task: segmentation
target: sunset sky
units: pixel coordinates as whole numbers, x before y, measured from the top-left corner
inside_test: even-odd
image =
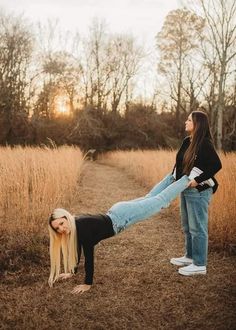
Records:
[[[138,88],[138,93],[145,98],[152,94],[157,74],[156,69],[156,61],[155,36],[161,30],[165,17],[170,11],[181,7],[182,0],[0,0],[0,9],[7,13],[23,14],[25,18],[27,18],[33,23],[41,22],[45,23],[50,19],[59,19],[59,25],[61,30],[75,32],[79,32],[80,35],[86,35],[94,17],[105,21],[109,32],[120,33],[127,33],[133,35],[140,45],[142,45],[148,55],[142,71],[139,75]]]

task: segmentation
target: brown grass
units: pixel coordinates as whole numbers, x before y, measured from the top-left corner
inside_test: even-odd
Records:
[[[209,251],[208,275],[204,276],[187,278],[179,275],[176,267],[170,264],[169,258],[182,255],[184,246],[177,206],[172,206],[151,219],[137,224],[117,236],[100,242],[95,248],[95,270],[94,285],[90,291],[80,296],[72,296],[71,291],[75,285],[83,283],[84,278],[83,259],[80,264],[78,274],[68,281],[58,283],[50,290],[47,283],[49,272],[48,235],[38,235],[29,236],[22,230],[15,234],[4,233],[0,238],[0,270],[4,269],[0,283],[0,329],[9,330],[53,329],[114,330],[183,330],[226,330],[235,328],[236,316],[236,263],[235,256],[224,256],[223,252]],[[83,174],[78,188],[80,192],[78,199],[73,201],[69,208],[73,213],[78,214],[85,212],[96,213],[105,212],[116,201],[132,199],[146,194],[148,190],[121,169],[89,161],[83,168]]]
[[[40,230],[46,226],[42,219],[47,218],[51,210],[58,205],[66,205],[70,204],[77,186],[82,164],[82,152],[77,148],[64,146],[59,148],[50,149],[45,147],[43,148],[18,147],[12,148],[8,147],[0,149],[0,228],[10,230],[24,229],[25,231]]]
[[[236,215],[236,153],[222,154],[220,156],[223,168],[216,176],[220,185],[210,205],[209,227],[210,239],[214,244],[216,246],[234,249],[236,242],[236,223],[235,219]],[[151,187],[168,173],[172,171],[175,161],[176,151],[158,150],[160,151],[121,151],[113,152],[103,155],[102,159],[107,163],[117,166],[124,169],[144,186]]]

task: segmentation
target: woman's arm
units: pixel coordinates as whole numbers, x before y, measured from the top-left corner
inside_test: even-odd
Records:
[[[93,281],[94,267],[94,245],[90,244],[84,244],[83,247],[84,254],[85,260],[84,264],[85,272],[85,284],[90,285],[92,285]]]
[[[199,167],[203,172],[198,176],[194,178],[195,180],[198,184],[211,178],[222,168],[222,165],[218,155],[213,145],[210,141],[206,141],[202,146],[198,156],[197,155],[196,164],[197,168],[199,162],[203,166],[199,166]]]
[[[94,264],[94,245],[90,244],[82,244],[85,260],[84,266],[85,270],[85,283],[81,285],[77,285],[71,292],[74,294],[77,294],[85,292],[89,290],[90,290],[91,287],[93,282]]]

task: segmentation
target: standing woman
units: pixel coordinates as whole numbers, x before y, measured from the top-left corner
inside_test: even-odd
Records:
[[[176,162],[174,170],[174,174],[177,180],[184,175],[188,175],[191,180],[189,188],[182,192],[180,206],[182,227],[185,235],[185,256],[178,258],[172,258],[170,261],[173,265],[184,266],[179,269],[179,274],[186,275],[206,274],[208,247],[208,206],[213,193],[216,191],[218,184],[214,176],[222,167],[221,162],[214,148],[207,115],[202,111],[193,111],[188,117],[185,123],[185,129],[189,136],[184,139],[181,147],[176,156]]]

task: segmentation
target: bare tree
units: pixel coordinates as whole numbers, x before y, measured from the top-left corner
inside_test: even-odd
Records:
[[[167,16],[161,31],[157,35],[156,39],[158,48],[160,52],[159,71],[166,76],[169,81],[171,88],[174,94],[172,92],[172,98],[176,100],[176,121],[178,125],[181,110],[185,110],[181,100],[183,92],[184,71],[187,65],[188,56],[199,46],[199,37],[204,26],[204,20],[199,16],[185,9],[179,9],[170,12]]]
[[[207,42],[208,58],[214,54],[215,56],[215,60],[211,68],[215,79],[217,80],[217,87],[216,94],[217,92],[216,109],[215,114],[217,115],[216,122],[217,137],[216,138],[217,146],[220,150],[222,148],[223,128],[223,117],[225,106],[225,94],[227,79],[230,79],[232,72],[230,67],[232,62],[236,55],[236,4],[235,0],[196,0],[200,7],[198,9],[202,10],[202,14],[205,18],[208,29],[207,34]]]
[[[106,103],[105,99],[110,92],[108,88],[108,83],[112,69],[109,65],[109,53],[107,47],[109,38],[107,30],[105,23],[98,20],[99,19],[94,19],[90,27],[90,31],[89,38],[84,41],[84,47],[83,56],[84,58],[82,62],[83,78],[85,89],[86,101],[84,103],[94,105],[99,108],[103,108]]]
[[[0,109],[1,117],[5,119],[4,130],[6,135],[10,135],[17,122],[19,127],[21,121],[22,123],[27,120],[29,108],[28,101],[26,94],[27,87],[29,82],[28,71],[30,61],[33,47],[33,36],[30,31],[30,27],[21,16],[16,17],[1,13],[0,16]]]
[[[133,37],[126,35],[113,35],[110,41],[109,48],[109,63],[111,75],[109,81],[111,92],[110,98],[112,112],[116,112],[121,101],[125,96],[125,101],[126,105],[130,100],[129,85],[137,73],[139,69],[141,61],[144,55],[143,49],[135,44]]]
[[[110,34],[107,30],[104,22],[100,22],[96,19],[91,26],[89,38],[83,42],[84,44],[82,66],[83,86],[85,98],[85,105],[89,104],[101,108],[111,108],[115,113],[120,105],[122,99],[130,98],[131,81],[133,80],[138,71],[141,60],[143,56],[143,51],[141,47],[137,46],[133,37],[126,35],[122,35]]]
[[[77,55],[79,38],[78,34],[73,35],[69,33],[62,33],[59,29],[58,22],[49,20],[47,24],[43,26],[39,24],[38,29],[39,53],[40,62],[38,78],[38,84],[40,87],[34,113],[37,115],[42,115],[49,118],[54,115],[54,100],[59,94],[63,94],[67,95],[69,101],[70,113],[73,114],[78,92],[78,87],[81,77],[81,65]],[[44,82],[42,86],[40,80]]]

